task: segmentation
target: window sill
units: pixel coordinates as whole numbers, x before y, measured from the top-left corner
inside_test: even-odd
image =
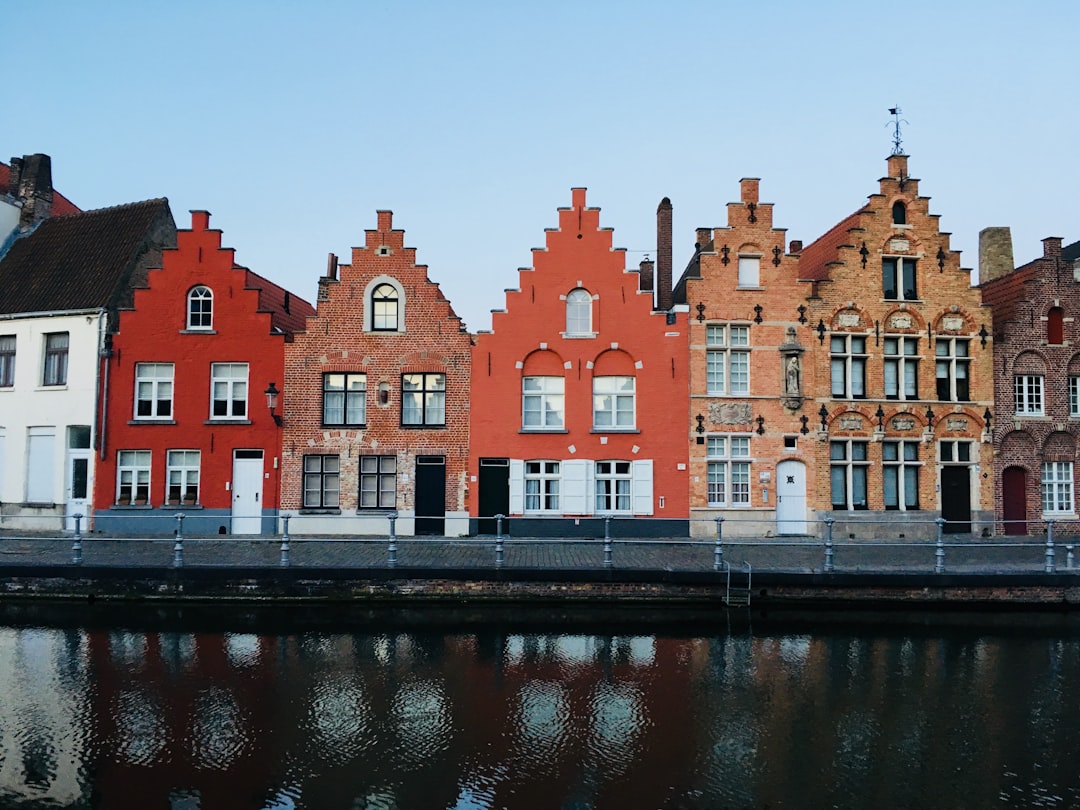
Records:
[[[301,508],[297,512],[302,515],[341,515],[341,508]]]
[[[21,507],[32,508],[50,508],[48,509],[56,508],[58,504],[51,502],[28,502],[21,503]]]
[[[592,434],[639,434],[641,433],[640,429],[634,428],[597,428],[595,427],[589,431]]]
[[[202,510],[206,507],[198,503],[189,504],[171,503],[167,503],[162,506],[163,509],[182,510]]]
[[[367,428],[366,422],[364,423],[322,423],[320,428],[330,430],[362,430]]]
[[[204,421],[204,425],[210,426],[217,425],[251,425],[252,421],[248,419],[227,419],[224,418],[220,419],[212,419]]]
[[[568,430],[564,428],[533,428],[523,428],[519,430],[519,434],[569,434]]]
[[[211,328],[206,328],[202,329],[196,328],[181,329],[179,333],[183,335],[216,335],[217,331]]]
[[[141,511],[150,510],[154,508],[152,504],[114,504],[109,507],[110,510],[123,511]]]
[[[130,420],[126,423],[130,426],[143,425],[177,425],[176,421],[171,419],[155,419],[146,418],[142,419],[138,419]]]
[[[765,288],[759,284],[760,285],[738,286],[737,285],[736,290],[743,291],[763,291]]]
[[[561,337],[565,339],[575,340],[578,339],[594,339],[598,337],[598,332],[576,333],[560,332]]]
[[[1078,515],[1075,513],[1043,513],[1042,516],[1043,520],[1052,520],[1056,521],[1063,520],[1074,520],[1078,519]]]
[[[407,430],[441,430],[446,428],[445,422],[440,424],[401,424],[400,427]]]
[[[36,387],[35,390],[38,391],[67,391],[67,386],[66,382],[61,384],[50,385],[44,384]]]

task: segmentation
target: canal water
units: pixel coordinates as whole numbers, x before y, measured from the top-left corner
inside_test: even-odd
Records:
[[[399,808],[476,810],[490,808],[899,808],[1078,807],[1080,801],[1080,624],[1067,614],[802,614],[698,613],[642,608],[572,611],[426,609],[408,610],[157,608],[138,605],[96,607],[0,606],[0,808]]]

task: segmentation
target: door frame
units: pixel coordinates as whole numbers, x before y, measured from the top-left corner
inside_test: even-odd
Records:
[[[262,534],[263,501],[266,453],[262,449],[248,448],[233,449],[231,486],[230,487],[230,534]],[[245,503],[255,504],[255,514],[237,514],[237,504],[243,494],[237,492],[238,462],[253,462],[257,460],[259,465],[258,486],[254,493],[255,497],[253,501],[249,499]],[[248,465],[253,470],[255,464]]]
[[[777,463],[776,472],[776,522],[778,535],[806,535],[808,531],[806,512],[806,465],[803,461],[796,459],[785,459]],[[801,472],[795,485],[797,489],[801,490],[801,494],[781,493],[782,477],[789,470],[797,470]],[[782,499],[785,494],[789,497],[801,498],[802,509],[801,516],[793,517],[787,514],[782,506]],[[798,509],[797,505],[793,508]]]

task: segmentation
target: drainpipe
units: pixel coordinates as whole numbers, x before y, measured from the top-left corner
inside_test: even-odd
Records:
[[[108,402],[110,371],[112,353],[111,344],[107,342],[108,336],[105,332],[107,321],[107,313],[103,311],[99,316],[99,370],[104,362],[104,370],[99,375],[99,385],[101,389],[101,394],[95,402],[95,425],[101,427],[95,439],[98,444],[100,460],[104,461],[106,449],[107,406]]]

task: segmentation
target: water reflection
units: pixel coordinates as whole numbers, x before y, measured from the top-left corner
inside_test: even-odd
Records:
[[[11,613],[0,630],[0,806],[231,808],[622,808],[926,806],[982,807],[1000,803],[1060,807],[1080,805],[1080,779],[1071,758],[1080,748],[1080,637],[1071,623],[1046,628],[819,626],[815,633],[799,622],[772,622],[734,633],[724,624],[678,625],[676,633],[560,625],[516,627],[512,619],[435,632],[422,616],[389,614],[352,627],[300,632],[285,614],[227,629],[201,615],[197,624],[178,616],[136,629],[70,612],[30,626]]]

